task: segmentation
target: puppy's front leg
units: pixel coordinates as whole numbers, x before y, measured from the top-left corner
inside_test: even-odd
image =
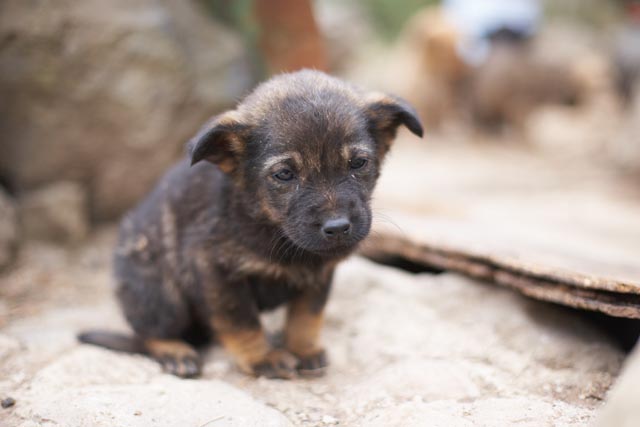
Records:
[[[328,363],[326,353],[320,342],[320,334],[324,318],[324,310],[330,289],[330,280],[320,287],[308,289],[289,303],[287,313],[287,320],[285,332],[285,342],[286,348],[299,358],[298,370],[301,374],[310,375],[322,375]]]
[[[287,351],[272,348],[268,342],[260,322],[259,312],[250,292],[248,283],[236,283],[225,286],[224,296],[219,294],[211,317],[211,324],[218,338],[223,346],[233,357],[238,366],[244,371],[254,375],[272,378],[291,378],[296,375],[297,358]]]

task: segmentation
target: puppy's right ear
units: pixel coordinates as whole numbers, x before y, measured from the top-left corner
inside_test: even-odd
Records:
[[[370,132],[377,144],[379,156],[384,156],[389,149],[396,135],[397,130],[400,125],[404,125],[414,134],[419,137],[423,137],[423,128],[416,112],[406,101],[401,98],[389,95],[378,93],[370,93],[365,100],[365,114]]]
[[[206,124],[199,131],[188,143],[188,149],[191,160],[191,166],[202,160],[206,160],[217,165],[223,172],[228,173],[232,172],[237,168],[240,158],[244,151],[246,138],[248,131],[248,125],[242,124],[234,110],[214,117]]]

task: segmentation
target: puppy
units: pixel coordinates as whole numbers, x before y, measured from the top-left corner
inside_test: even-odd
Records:
[[[355,250],[371,229],[370,199],[385,156],[400,124],[420,137],[424,131],[413,109],[401,99],[374,93],[368,93],[320,72],[307,70],[277,76],[257,87],[236,109],[212,118],[188,144],[189,156],[167,173],[146,199],[123,219],[114,259],[118,301],[135,334],[134,338],[106,332],[85,332],[78,337],[83,342],[117,350],[144,353],[159,361],[165,371],[183,377],[196,377],[201,371],[201,360],[194,347],[202,337],[215,337],[243,371],[253,375],[288,379],[300,373],[318,374],[327,366],[327,353],[318,341],[335,265]],[[273,348],[261,327],[259,313],[284,304],[288,305],[283,348]]]

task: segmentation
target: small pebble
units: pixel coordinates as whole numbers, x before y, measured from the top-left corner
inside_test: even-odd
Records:
[[[7,397],[1,401],[1,405],[3,409],[9,408],[15,405],[16,402],[15,399],[11,398],[12,397]]]
[[[325,424],[334,424],[338,423],[338,420],[335,418],[329,415],[324,415],[322,418],[322,422]]]

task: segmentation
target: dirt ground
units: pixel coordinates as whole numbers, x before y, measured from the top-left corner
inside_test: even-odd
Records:
[[[332,363],[324,378],[287,381],[249,378],[238,372],[218,346],[207,352],[203,379],[185,381],[163,374],[156,363],[141,356],[120,354],[76,343],[75,332],[88,327],[126,329],[110,291],[109,259],[115,231],[111,228],[100,231],[83,246],[68,250],[36,243],[24,249],[17,267],[2,278],[0,312],[0,398],[14,397],[15,406],[0,410],[0,425],[7,426],[238,426],[294,425],[309,426],[337,425],[398,426],[585,426],[593,419],[620,368],[624,354],[575,314],[558,307],[529,300],[507,290],[452,274],[412,274],[354,257],[339,268],[324,335]],[[275,313],[266,320],[276,328],[282,313]]]

